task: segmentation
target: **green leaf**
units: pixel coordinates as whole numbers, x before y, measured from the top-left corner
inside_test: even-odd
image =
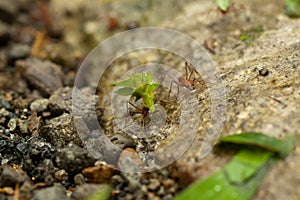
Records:
[[[127,96],[132,95],[134,90],[132,88],[128,87],[123,87],[125,88],[121,88],[114,92],[116,93],[123,96]]]
[[[293,149],[296,142],[297,136],[295,135],[291,136],[287,136],[284,140],[273,138],[275,137],[270,137],[264,134],[260,133],[248,132],[250,133],[245,133],[227,136],[220,138],[219,142],[225,143],[224,142],[230,143],[241,144],[256,146],[276,152],[282,154],[286,154],[290,153]]]
[[[300,17],[300,1],[298,0],[285,0],[286,10],[286,14],[291,17]]]
[[[138,73],[136,74],[132,74],[131,76],[124,80],[110,84],[110,86],[121,86],[128,87],[130,88],[135,89],[142,86],[146,84],[153,84],[154,82],[154,80],[151,74],[149,73]]]
[[[175,200],[205,200],[209,199],[228,200],[246,200],[250,199],[256,191],[265,176],[271,167],[276,163],[277,159],[275,152],[284,153],[290,152],[293,148],[296,140],[296,136],[289,136],[281,140],[280,140],[257,133],[245,133],[236,135],[224,137],[220,139],[223,142],[228,142],[238,144],[246,144],[245,148],[239,151],[239,152],[232,160],[232,161],[216,172],[206,178],[191,185],[175,197]],[[254,145],[254,148],[249,148],[248,145]],[[272,145],[280,145],[279,149]],[[284,146],[287,150],[283,150]]]
[[[130,96],[130,95],[135,97],[135,101],[137,101],[142,98],[143,100],[142,105],[147,108],[153,113],[155,109],[154,104],[154,91],[160,84],[155,82],[151,74],[149,73],[140,73],[136,74],[133,74],[128,78],[124,80],[110,84],[110,86],[122,86],[124,87],[116,91],[116,93],[125,96]]]
[[[230,1],[228,0],[215,0],[215,1],[218,6],[222,11],[226,11],[228,8]]]
[[[109,199],[111,195],[112,189],[111,185],[105,184],[101,184],[103,185],[100,185],[98,190],[91,196],[87,198],[84,199],[86,200],[107,200]]]
[[[269,151],[252,149],[250,150],[241,150],[233,159],[229,164],[224,167],[225,172],[227,175],[230,182],[236,184],[241,184],[249,179],[253,176],[254,176],[256,172],[265,162],[269,160],[273,153]]]
[[[231,162],[220,170],[216,172],[204,179],[195,183],[176,196],[174,199],[177,200],[208,200],[212,199],[225,200],[249,200],[261,183],[269,168],[272,163],[270,159],[272,154],[265,151],[260,153],[250,150],[243,150],[237,154]],[[243,156],[254,158],[255,160],[255,166],[245,163],[239,159],[245,157]],[[235,174],[237,172],[239,176]]]

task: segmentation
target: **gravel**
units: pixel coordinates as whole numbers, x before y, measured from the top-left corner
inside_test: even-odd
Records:
[[[54,186],[38,190],[33,193],[33,196],[31,200],[45,200],[43,199],[52,200],[67,200],[69,199],[64,188],[60,185],[59,184],[55,184]]]

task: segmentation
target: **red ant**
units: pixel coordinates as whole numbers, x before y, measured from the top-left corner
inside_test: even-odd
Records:
[[[176,83],[178,87],[177,88],[177,94],[179,94],[179,86],[182,86],[187,88],[192,91],[195,89],[195,81],[198,81],[199,83],[203,83],[202,82],[198,80],[195,76],[195,72],[197,75],[197,71],[194,69],[192,69],[190,65],[186,62],[185,63],[185,69],[186,73],[185,78],[181,76],[178,79],[178,81],[172,80],[169,91],[168,98],[168,99],[170,98],[170,94],[173,83]]]

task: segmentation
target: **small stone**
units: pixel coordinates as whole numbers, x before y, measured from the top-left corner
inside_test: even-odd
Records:
[[[10,119],[7,125],[10,131],[14,131],[17,127],[18,120],[15,118],[11,118],[13,119]]]
[[[98,165],[100,166],[95,166],[86,168],[82,170],[83,175],[87,178],[89,182],[94,183],[104,183],[109,181],[113,175],[115,171],[113,167],[114,166],[108,165]]]
[[[80,173],[74,176],[74,183],[77,185],[82,185],[86,183],[84,176]]]
[[[156,179],[150,179],[150,184],[149,182],[148,189],[149,189],[153,191],[157,189],[158,189],[159,185],[160,187],[160,182]]]
[[[49,102],[49,100],[47,99],[38,99],[34,101],[30,104],[30,110],[33,111],[38,112],[42,112],[46,110],[48,106]]]
[[[41,123],[42,125],[41,118],[39,115],[38,117],[36,112],[33,112],[29,117],[27,121],[28,125],[27,127],[29,131],[30,131],[32,135],[38,135],[40,131]]]
[[[65,88],[60,88],[57,90],[50,96],[49,101],[49,107],[51,111],[57,113],[61,113],[65,112],[70,113],[72,112],[72,88],[68,87],[63,87]]]
[[[26,200],[31,198],[31,193],[33,189],[33,186],[30,180],[27,180],[21,185],[20,190],[20,199],[22,199]]]
[[[172,194],[168,194],[164,196],[163,199],[164,200],[172,200],[173,199],[173,195]]]
[[[24,78],[44,95],[47,96],[51,95],[54,91],[63,86],[62,77],[63,79],[63,73],[60,67],[60,66],[57,65],[49,61],[44,61],[37,58],[31,57],[24,60],[20,60],[16,62],[16,66],[20,69]]]
[[[46,188],[34,191],[33,196],[31,200],[45,200],[43,199],[52,200],[56,200],[60,199],[65,200],[69,199],[64,188],[60,185],[58,184],[51,187]]]
[[[119,158],[118,165],[118,166],[121,170],[133,172],[138,172],[143,169],[144,165],[144,163],[140,158],[137,152],[132,148],[125,148],[121,153]]]
[[[9,65],[13,65],[16,60],[19,59],[23,59],[27,57],[30,53],[30,47],[28,45],[24,44],[13,44],[10,49],[8,53],[8,63]]]
[[[128,192],[125,196],[125,199],[128,200],[134,199],[133,195],[129,193]]]
[[[106,187],[108,185],[102,184],[82,184],[84,185],[76,186],[76,187],[73,192],[71,196],[71,199],[74,200],[79,200],[86,199],[91,196],[97,191],[101,189],[102,187]]]
[[[268,69],[264,68],[259,70],[259,75],[260,75],[265,77],[266,75],[267,77],[269,73]]]
[[[155,200],[160,200],[160,198],[153,193],[151,192],[149,192],[147,193],[148,199]]]
[[[64,169],[70,174],[72,175],[80,173],[85,167],[91,166],[95,163],[96,159],[92,158],[89,154],[87,150],[80,147],[74,144],[70,144],[64,148],[59,149],[57,150],[55,160],[59,168]]]
[[[12,3],[8,1],[0,1],[0,20],[4,21],[8,23],[12,23],[15,19],[15,16],[17,16],[18,8],[18,3]]]
[[[9,195],[13,195],[14,193],[14,191],[12,187],[2,187],[4,188],[0,188],[0,193],[6,194]]]
[[[68,178],[68,172],[67,174],[66,170],[62,169],[60,171],[59,169],[56,173],[55,171],[55,179],[59,181],[67,180]]]
[[[15,184],[20,183],[18,184],[22,184],[24,181],[29,180],[29,177],[27,175],[20,167],[16,166],[14,168],[8,165],[4,165],[0,166],[0,187],[15,187]]]
[[[61,147],[70,143],[71,142],[75,144],[80,145],[82,144],[82,142],[78,135],[77,130],[75,127],[72,115],[64,113],[63,115],[54,118],[46,121],[46,122],[41,131],[41,135],[49,141],[56,146]]]

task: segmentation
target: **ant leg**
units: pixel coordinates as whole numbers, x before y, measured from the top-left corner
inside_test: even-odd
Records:
[[[132,106],[139,111],[142,111],[142,109],[138,107],[131,102],[129,101],[128,103]]]
[[[186,63],[186,76],[187,76],[186,79],[187,80],[191,80],[192,75],[195,73],[195,70],[190,67],[191,66]],[[187,74],[188,74],[188,71],[190,71],[189,76]]]
[[[176,100],[178,100],[179,88],[179,86],[177,82],[176,81],[172,81],[170,87],[168,94],[168,102],[170,99],[170,95],[172,88],[174,82],[177,86],[177,95],[175,95]]]
[[[188,77],[188,64],[186,60],[185,62],[185,78],[187,81]]]

